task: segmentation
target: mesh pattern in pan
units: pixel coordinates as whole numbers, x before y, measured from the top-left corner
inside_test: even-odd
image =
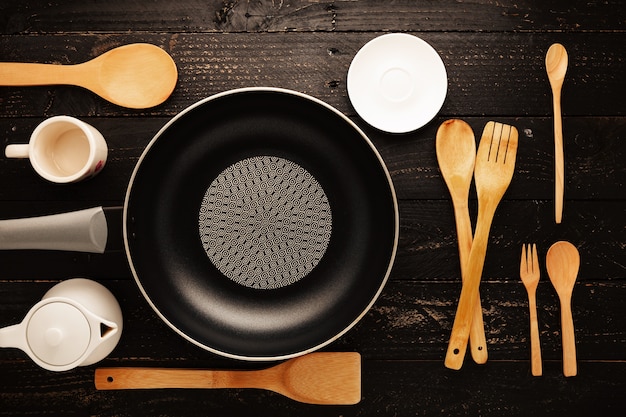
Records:
[[[206,191],[199,212],[199,232],[203,247],[211,261],[222,274],[241,285],[257,289],[270,289],[283,287],[298,281],[309,274],[322,258],[328,246],[332,230],[331,208],[327,197],[318,181],[306,170],[294,162],[276,156],[258,156],[242,160],[230,166],[218,175]]]

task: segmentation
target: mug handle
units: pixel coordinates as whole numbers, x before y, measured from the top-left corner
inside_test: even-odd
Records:
[[[9,144],[5,149],[5,156],[8,158],[29,158],[30,146],[29,144]]]

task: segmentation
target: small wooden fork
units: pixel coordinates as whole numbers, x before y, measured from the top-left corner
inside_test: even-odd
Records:
[[[531,348],[531,371],[533,376],[542,376],[542,366],[540,342],[538,328],[536,304],[536,291],[540,276],[539,262],[537,254],[536,244],[533,244],[531,253],[531,246],[523,245],[520,266],[520,277],[527,291],[529,300],[530,320]]]

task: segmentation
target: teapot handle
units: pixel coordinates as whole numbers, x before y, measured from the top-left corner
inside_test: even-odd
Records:
[[[27,345],[25,329],[23,327],[23,323],[18,323],[20,324],[11,325],[0,329],[0,348],[17,348],[24,351],[28,349]]]

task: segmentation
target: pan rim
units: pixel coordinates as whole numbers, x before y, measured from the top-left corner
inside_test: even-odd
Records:
[[[269,87],[244,87],[220,92],[200,100],[184,109],[168,121],[153,137],[143,151],[134,168],[128,184],[124,202],[123,215],[123,238],[126,255],[133,277],[143,297],[161,320],[173,330],[185,339],[195,345],[214,354],[233,359],[249,361],[268,361],[285,360],[316,351],[337,340],[351,329],[363,318],[380,296],[389,278],[396,256],[399,238],[399,213],[397,197],[390,173],[381,155],[369,138],[354,122],[341,112],[323,101],[307,94],[285,88]],[[144,160],[148,155],[150,150],[163,134],[177,121],[196,108],[221,97],[238,94],[244,94],[250,92],[263,92],[287,94],[304,99],[326,108],[338,116],[352,128],[364,141],[378,161],[386,177],[393,206],[393,241],[387,267],[376,292],[371,298],[369,302],[355,318],[352,322],[345,326],[338,333],[314,346],[296,352],[272,356],[249,356],[225,352],[193,338],[180,329],[164,315],[150,297],[142,284],[131,255],[130,241],[128,233],[128,209],[134,182]]]

